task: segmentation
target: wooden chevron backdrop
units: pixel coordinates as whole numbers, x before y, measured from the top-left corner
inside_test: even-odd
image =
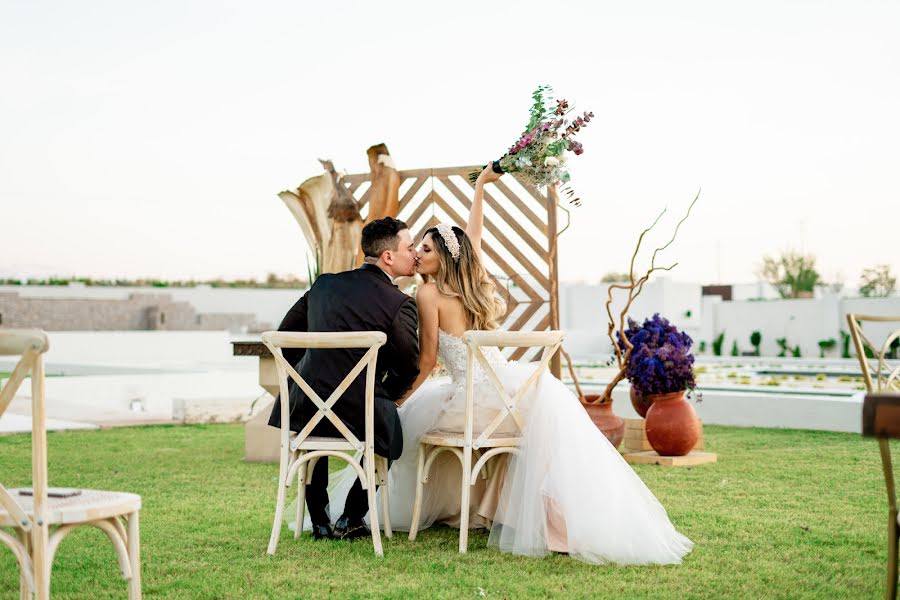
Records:
[[[507,302],[508,310],[502,325],[502,329],[540,331],[559,328],[559,323],[556,189],[550,188],[546,194],[513,176],[507,176],[485,189],[485,227],[482,244],[485,263]],[[475,187],[467,181],[469,173],[481,167],[475,166],[398,171],[401,180],[398,218],[408,223],[417,243],[425,231],[439,222],[458,224],[466,223]],[[369,173],[344,176],[342,180],[360,204],[361,210],[365,216],[369,183]],[[529,349],[506,349],[508,358],[519,359]],[[550,364],[554,374],[560,376],[559,355]]]

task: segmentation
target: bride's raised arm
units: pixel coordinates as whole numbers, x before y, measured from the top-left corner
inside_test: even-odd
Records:
[[[499,180],[502,175],[494,172],[492,168],[492,163],[489,163],[479,175],[476,181],[474,198],[468,221],[465,228],[465,232],[471,243],[476,253],[480,255],[483,224],[484,187],[487,183],[491,183]]]

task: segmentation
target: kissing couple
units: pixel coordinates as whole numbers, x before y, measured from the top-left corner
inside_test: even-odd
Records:
[[[388,337],[378,353],[375,381],[375,453],[389,460],[390,521],[395,530],[411,529],[416,483],[416,450],[420,437],[431,430],[462,431],[464,426],[467,347],[462,337],[467,330],[496,330],[507,309],[482,261],[484,187],[502,177],[489,164],[478,177],[468,222],[461,226],[442,223],[426,231],[417,248],[406,223],[389,217],[371,222],[363,228],[361,245],[366,261],[356,270],[319,276],[283,319],[278,331],[307,332],[382,331]],[[559,551],[594,564],[678,564],[694,544],[674,528],[661,504],[590,419],[575,395],[553,376],[546,373],[518,405],[525,425],[521,432],[510,417],[496,431],[520,436],[519,453],[497,457],[506,462],[471,488],[468,523],[460,523],[461,467],[455,456],[444,451],[433,464],[424,493],[418,525],[420,530],[439,523],[453,527],[490,528],[488,544],[506,552],[535,556]],[[306,490],[307,522],[297,525],[312,531],[315,539],[352,539],[370,535],[366,522],[368,501],[354,468],[349,465],[329,479],[327,456],[318,460]],[[328,397],[360,359],[365,350],[284,349],[283,355],[320,397]],[[360,440],[364,437],[365,378],[357,377],[332,410]],[[474,432],[482,431],[505,406],[498,393],[476,365]],[[484,354],[509,393],[513,393],[534,373],[534,365],[507,361],[497,348],[490,348]],[[290,430],[299,432],[318,410],[293,381],[289,382]],[[424,281],[412,299],[393,284],[394,279],[418,273]],[[331,422],[323,418],[311,435],[341,437]],[[275,404],[268,424],[280,428],[280,397]],[[450,376],[431,377],[439,356]]]

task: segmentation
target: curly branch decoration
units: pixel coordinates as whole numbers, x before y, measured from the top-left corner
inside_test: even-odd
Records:
[[[604,392],[595,403],[603,403],[612,402],[612,392],[619,382],[624,379],[627,366],[632,352],[633,346],[626,336],[622,335],[624,349],[620,346],[614,334],[616,330],[616,320],[613,315],[611,307],[614,289],[628,290],[627,302],[619,315],[618,331],[625,331],[625,322],[629,311],[634,301],[641,292],[644,285],[655,271],[670,271],[677,266],[677,262],[667,266],[656,266],[657,255],[673,243],[681,226],[691,213],[692,209],[699,198],[701,190],[698,189],[684,216],[677,224],[671,237],[665,245],[656,248],[652,254],[649,268],[641,277],[636,279],[635,272],[635,261],[646,234],[654,228],[665,213],[666,209],[659,214],[650,226],[642,231],[631,259],[628,284],[611,284],[608,288],[606,310],[609,319],[608,334],[614,348],[616,360],[619,370],[607,386]]]

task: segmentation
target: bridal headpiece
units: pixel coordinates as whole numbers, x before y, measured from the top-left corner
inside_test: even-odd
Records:
[[[456,236],[451,225],[444,223],[438,223],[436,227],[451,255],[455,261],[459,261],[461,249],[459,241]]]

